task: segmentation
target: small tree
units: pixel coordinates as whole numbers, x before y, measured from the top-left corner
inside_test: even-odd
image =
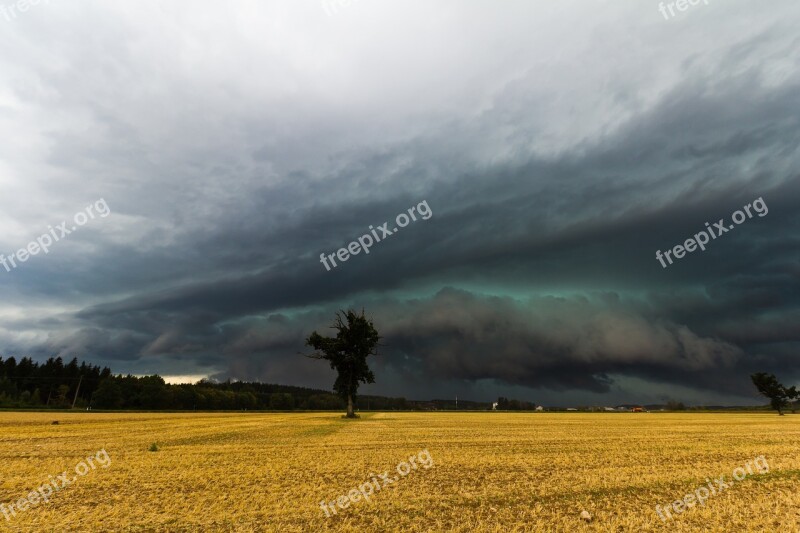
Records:
[[[795,386],[786,389],[787,397],[791,403],[790,402],[790,407],[793,413],[795,413],[795,401],[800,399],[800,391],[797,390]]]
[[[361,314],[349,310],[338,312],[331,328],[337,330],[336,337],[323,337],[315,331],[306,339],[306,344],[317,351],[307,357],[327,360],[338,375],[333,387],[334,391],[347,402],[347,418],[355,418],[354,407],[357,391],[361,383],[374,383],[374,375],[367,365],[367,356],[378,354],[374,351],[381,339],[371,320],[365,317],[363,309]]]
[[[685,404],[679,401],[673,400],[669,400],[666,405],[666,409],[672,411],[681,411],[686,410],[686,408]]]
[[[753,382],[760,394],[770,399],[771,407],[778,411],[779,415],[783,416],[783,409],[788,405],[788,401],[796,397],[797,393],[794,387],[788,389],[781,384],[774,375],[765,373],[757,373],[750,376]]]

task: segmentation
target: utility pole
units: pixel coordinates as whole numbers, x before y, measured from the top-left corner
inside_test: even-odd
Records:
[[[75,403],[76,403],[80,387],[82,380],[82,376],[81,374],[74,398],[72,404],[71,409],[74,409],[75,407]]]

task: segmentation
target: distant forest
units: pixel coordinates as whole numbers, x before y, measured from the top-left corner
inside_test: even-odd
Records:
[[[0,408],[25,408],[138,410],[343,410],[346,404],[341,398],[328,391],[299,387],[251,382],[230,381],[219,383],[203,380],[193,384],[169,385],[158,375],[142,377],[114,375],[109,368],[88,365],[75,358],[65,365],[61,358],[50,358],[42,365],[27,357],[20,359],[0,357]],[[454,400],[411,401],[406,399],[364,395],[358,397],[358,408],[372,410],[439,410],[454,409],[481,410],[492,408],[490,403],[460,401],[456,407]]]
[[[293,386],[237,381],[216,382],[202,380],[194,384],[169,385],[158,375],[140,377],[129,375],[114,375],[109,368],[89,365],[74,358],[66,365],[61,358],[50,358],[42,365],[25,356],[18,361],[14,357],[0,358],[0,409],[69,409],[134,410],[275,410],[283,411],[300,410],[328,410],[339,411],[345,409],[347,403],[330,391]],[[495,402],[478,402],[463,400],[444,400],[438,399],[423,401],[368,395],[357,397],[357,405],[360,410],[390,411],[395,410],[491,410],[493,403],[498,411],[529,411],[537,408],[535,403],[501,397]],[[748,407],[705,406],[687,407],[677,401],[664,404],[645,405],[647,409],[676,411],[688,409],[753,409]],[[604,411],[602,407],[578,406],[577,411]],[[567,408],[549,407],[548,411],[565,411]],[[766,411],[769,406],[758,406]]]

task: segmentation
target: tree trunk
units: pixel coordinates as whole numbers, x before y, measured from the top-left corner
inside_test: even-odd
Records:
[[[347,417],[348,418],[355,418],[354,410],[353,405],[352,394],[348,394]]]

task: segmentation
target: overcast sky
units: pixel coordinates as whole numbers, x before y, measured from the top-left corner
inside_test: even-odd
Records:
[[[384,337],[380,355],[372,361],[378,383],[361,391],[419,399],[454,397],[488,401],[500,395],[558,405],[661,402],[755,404],[749,372],[769,370],[790,384],[800,380],[800,214],[800,38],[798,1],[714,0],[662,15],[657,1],[353,1],[348,6],[332,1],[50,1],[21,10],[9,0],[0,0],[0,250],[7,258],[63,222],[78,228],[9,271],[0,266],[0,355],[86,359],[124,373],[258,380],[330,389],[335,377],[327,364],[302,357],[304,336],[328,327],[337,308],[365,308]],[[432,212],[328,271],[319,260],[368,232],[424,201]],[[717,222],[760,197],[767,209],[664,268],[655,257]],[[76,227],[74,216],[102,199],[111,211]]]

